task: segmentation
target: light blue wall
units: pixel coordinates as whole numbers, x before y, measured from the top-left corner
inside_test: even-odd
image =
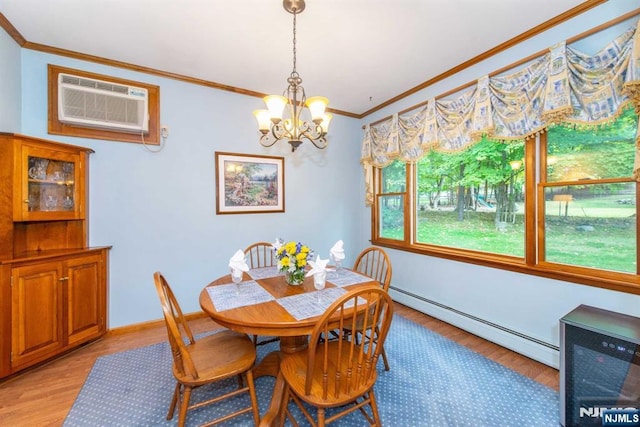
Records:
[[[257,127],[252,112],[263,103],[260,99],[153,76],[26,50],[23,54],[23,134],[94,148],[90,163],[90,242],[91,246],[112,245],[110,276],[110,328],[160,318],[161,314],[152,279],[153,271],[160,270],[166,275],[186,312],[199,311],[198,296],[204,285],[226,272],[228,259],[234,252],[260,240],[272,241],[277,237],[302,241],[325,257],[336,239],[344,239],[351,263],[360,248],[355,247],[359,218],[352,214],[361,206],[361,189],[351,183],[359,181],[361,175],[359,166],[360,138],[356,119],[334,116],[331,127],[329,148],[319,151],[306,142],[293,154],[282,142],[268,150],[259,145]],[[158,153],[149,153],[139,144],[64,137],[47,134],[47,63],[153,84],[160,86],[161,123],[169,127],[170,135],[164,149]],[[238,215],[215,215],[214,151],[285,156],[286,213]]]
[[[587,304],[640,317],[640,296],[633,295],[565,282],[395,250],[388,250],[393,266],[392,286],[396,287],[443,305],[551,344],[559,345],[558,319],[580,304]],[[623,14],[637,7],[637,2],[625,1],[611,1],[539,36],[512,48],[508,51],[474,66],[412,96],[371,115],[362,120],[362,125],[387,116],[472,81],[503,67]],[[394,298],[454,324],[552,365],[558,366],[557,354],[535,345],[528,347],[528,341],[515,339],[513,335],[485,325],[428,302],[393,293]],[[581,50],[594,52],[628,28],[630,22],[576,44]],[[369,234],[370,210],[359,208],[359,214],[363,219],[361,229],[361,245],[365,245]]]
[[[22,98],[12,95],[11,106],[22,101],[22,127],[15,129],[16,118],[10,120],[14,130],[34,136],[90,147],[96,151],[91,160],[90,239],[92,245],[112,245],[110,275],[110,328],[160,318],[161,314],[150,276],[156,270],[162,270],[171,282],[186,312],[199,310],[197,299],[203,284],[226,272],[226,261],[235,250],[257,240],[271,240],[276,237],[301,240],[324,255],[337,238],[345,240],[349,264],[370,239],[370,210],[362,204],[364,184],[359,161],[362,125],[428,99],[595,26],[633,8],[635,2],[615,0],[600,7],[376,113],[361,121],[335,116],[332,123],[330,148],[322,152],[309,147],[308,142],[293,155],[284,148],[264,149],[258,145],[256,127],[251,111],[261,105],[261,100],[163,78],[26,50],[22,51]],[[581,302],[639,316],[640,298],[636,296],[389,249],[394,268],[393,285],[496,324],[550,343],[558,344],[558,319]],[[171,129],[166,149],[157,154],[147,153],[141,145],[47,135],[46,126],[46,67],[48,63],[155,84],[161,87],[161,122]],[[213,152],[222,151],[285,156],[286,213],[215,216]],[[508,336],[415,300],[405,302],[509,347],[515,347]],[[19,61],[15,45],[5,43],[6,35],[0,34],[0,73],[7,73],[7,61]],[[16,79],[16,68],[9,65],[9,73]],[[0,100],[4,117],[5,97]],[[525,348],[515,348],[526,354],[531,352]],[[531,354],[541,360],[547,356]]]
[[[21,84],[21,49],[11,37],[4,31],[0,31],[0,132],[17,132],[20,130],[21,104],[21,98],[20,94]]]

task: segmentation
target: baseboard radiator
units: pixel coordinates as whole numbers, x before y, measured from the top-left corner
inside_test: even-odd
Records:
[[[508,334],[517,339],[524,340],[534,345],[550,350],[550,357],[536,357],[535,355],[525,354],[526,356],[531,357],[541,362],[557,368],[557,356],[559,352],[559,346],[547,342],[495,323],[491,322],[487,320],[456,309],[447,305],[443,304],[394,286],[390,286],[390,290],[438,309],[445,311],[461,318],[469,320],[476,323]],[[429,312],[424,313],[466,330],[469,329],[441,318]],[[405,304],[419,311],[424,311],[414,305],[405,302],[403,297],[398,302]],[[510,348],[510,346],[485,337],[493,342]],[[473,331],[468,331],[474,334],[481,335]],[[515,351],[521,352],[516,349]]]

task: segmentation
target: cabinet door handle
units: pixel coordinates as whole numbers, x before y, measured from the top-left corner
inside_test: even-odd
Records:
[[[28,203],[27,204],[30,202],[28,201],[30,200],[26,199],[25,198],[24,203]]]
[[[59,278],[59,281],[65,281],[69,279],[69,277],[63,277]]]

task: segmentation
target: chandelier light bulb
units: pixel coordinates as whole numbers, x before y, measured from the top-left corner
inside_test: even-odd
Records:
[[[331,113],[325,113],[323,116],[322,121],[320,124],[323,134],[327,134],[329,126],[331,120],[333,116]]]
[[[283,111],[285,107],[289,100],[283,96],[275,95],[270,95],[263,98],[266,105],[270,115],[271,119],[274,123],[278,123],[282,120],[283,116]]]
[[[306,99],[306,104],[310,111],[312,117],[312,121],[317,124],[322,122],[326,107],[328,103],[328,99],[326,97],[318,96],[314,96]]]
[[[259,127],[259,131],[264,134],[270,130],[271,122],[271,117],[268,110],[263,109],[259,110],[255,110],[253,113],[256,118],[258,122]]]

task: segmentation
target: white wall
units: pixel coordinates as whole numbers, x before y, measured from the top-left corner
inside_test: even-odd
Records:
[[[0,31],[0,132],[10,132],[15,133],[20,130],[21,104],[20,89],[21,91],[21,49],[11,37],[4,31]]]
[[[260,99],[153,76],[26,50],[23,54],[23,134],[94,148],[95,152],[90,158],[90,242],[92,246],[112,245],[110,276],[110,328],[160,318],[161,312],[152,279],[153,271],[160,270],[167,276],[185,312],[199,311],[198,297],[202,288],[212,280],[227,272],[227,261],[234,252],[260,240],[274,241],[276,237],[302,241],[325,257],[336,239],[344,239],[351,261],[360,249],[355,246],[359,218],[352,214],[361,204],[360,189],[350,183],[359,180],[360,137],[355,119],[334,116],[330,131],[330,146],[325,150],[317,150],[307,141],[294,153],[282,142],[267,150],[258,144],[259,133],[252,112],[263,103]],[[138,144],[47,135],[47,63],[154,84],[160,86],[161,123],[170,127],[170,135],[164,150],[151,154]],[[214,151],[284,156],[286,213],[238,215],[215,215]]]
[[[640,297],[628,294],[506,271],[395,250],[388,250],[393,266],[392,286],[419,296],[414,298],[398,292],[392,292],[395,299],[548,364],[558,366],[558,352],[459,314],[455,310],[556,346],[559,342],[558,320],[578,305],[587,304],[640,317]],[[603,23],[637,7],[637,2],[623,1],[611,1],[543,34],[525,42],[382,110],[362,120],[363,125],[439,95],[451,89],[475,80],[500,68]],[[628,28],[631,21],[576,44],[580,50],[593,53]],[[361,208],[360,214],[363,219],[360,231],[362,246],[370,236],[370,210]]]

